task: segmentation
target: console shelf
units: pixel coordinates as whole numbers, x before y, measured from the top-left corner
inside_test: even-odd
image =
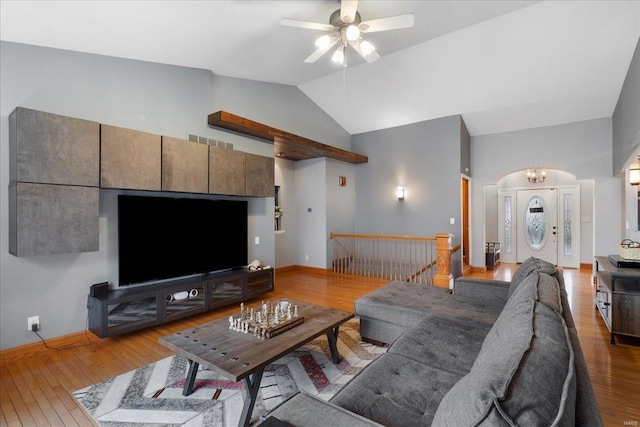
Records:
[[[595,305],[610,332],[610,342],[615,345],[615,335],[624,335],[636,337],[640,337],[640,269],[616,267],[607,257],[595,256],[595,262],[596,286],[594,299]]]
[[[241,302],[256,296],[272,291],[274,287],[273,269],[250,271],[244,269],[210,274],[194,278],[180,279],[153,285],[112,290],[102,296],[88,296],[89,328],[93,333],[102,338],[134,331],[204,312],[220,307]]]

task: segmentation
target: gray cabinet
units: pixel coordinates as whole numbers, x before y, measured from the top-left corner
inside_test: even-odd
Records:
[[[18,182],[9,187],[9,253],[19,257],[98,251],[99,230],[99,188]]]
[[[97,251],[99,232],[99,167],[100,125],[95,122],[17,107],[9,116],[10,183],[9,188],[9,253],[19,257]]]
[[[210,164],[209,171],[209,193],[213,194],[246,195],[246,176],[245,153],[214,146],[209,146],[210,153],[209,160]]]
[[[610,342],[615,344],[615,335],[624,335],[640,337],[640,269],[632,268],[622,268],[615,265],[606,257],[596,257],[596,273],[597,281],[594,302],[611,334]]]
[[[89,329],[101,338],[127,333],[218,308],[250,299],[274,290],[274,277],[272,269],[253,271],[242,269],[208,274],[193,278],[179,279],[151,285],[114,289],[100,296],[88,296]]]
[[[275,162],[273,158],[246,153],[245,155],[246,167],[246,195],[250,196],[265,197],[274,197],[274,168]]]
[[[144,190],[161,191],[161,136],[129,129],[116,127],[102,124],[101,129],[101,159],[100,186],[104,188],[110,188]]]
[[[196,193],[204,194],[208,193],[209,180],[208,176],[209,166],[209,149],[207,145],[169,137],[162,136],[162,191],[170,191]]]
[[[99,183],[99,147],[100,142],[99,123],[18,107],[10,115],[10,182],[34,182],[52,184],[75,185],[97,187]]]

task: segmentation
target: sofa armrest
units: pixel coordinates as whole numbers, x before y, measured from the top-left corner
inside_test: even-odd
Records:
[[[302,392],[300,392],[279,405],[267,414],[267,417],[271,416],[296,427],[321,427],[330,426],[377,427],[382,427],[380,424],[345,409],[315,396]]]
[[[510,282],[498,280],[485,279],[465,277],[460,277],[455,279],[454,283],[453,292],[454,295],[472,298],[477,298],[498,303],[505,304],[507,300]]]

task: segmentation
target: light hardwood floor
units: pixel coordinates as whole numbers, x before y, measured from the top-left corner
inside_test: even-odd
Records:
[[[0,426],[79,426],[96,425],[71,396],[74,391],[171,355],[171,351],[157,343],[159,337],[214,319],[228,316],[238,308],[234,306],[212,313],[201,315],[117,337],[100,339],[90,334],[76,334],[46,341],[49,346],[72,348],[47,351],[40,343],[0,352]],[[617,345],[608,344],[609,334],[593,305],[591,271],[566,269],[564,273],[572,310],[600,409],[606,426],[638,425],[640,421],[640,340],[621,337]],[[336,275],[319,270],[296,268],[288,268],[276,271],[276,291],[256,300],[286,298],[315,303],[345,310],[352,310],[355,299],[387,283],[380,280]],[[509,280],[518,265],[502,263],[496,270],[470,274],[474,276]]]

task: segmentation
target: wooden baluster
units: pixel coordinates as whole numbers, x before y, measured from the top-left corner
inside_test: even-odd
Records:
[[[453,280],[450,268],[451,266],[451,258],[450,254],[451,240],[452,235],[447,233],[441,233],[436,235],[437,241],[436,247],[437,265],[437,270],[434,279],[434,285],[436,286],[450,288]]]

